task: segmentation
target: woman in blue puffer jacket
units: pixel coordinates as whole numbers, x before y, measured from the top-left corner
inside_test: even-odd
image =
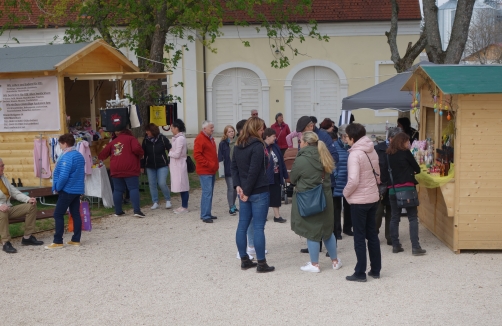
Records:
[[[64,220],[64,216],[69,208],[74,224],[74,233],[71,240],[67,244],[76,246],[80,245],[81,232],[82,226],[80,211],[80,197],[85,191],[84,187],[85,171],[85,160],[81,153],[75,150],[75,140],[72,134],[65,134],[59,137],[59,144],[63,152],[59,157],[54,170],[52,192],[58,194],[58,199],[54,213],[55,229],[54,240],[52,244],[45,247],[47,249],[58,249],[63,247]]]
[[[341,232],[351,236],[353,235],[350,205],[343,196],[343,191],[347,183],[347,162],[349,154],[348,151],[349,147],[347,144],[347,135],[345,130],[348,125],[344,124],[338,128],[338,132],[339,136],[338,140],[334,142],[336,148],[339,156],[339,161],[336,165],[336,184],[333,193],[334,212],[335,228],[334,232],[335,236],[338,240],[342,239]],[[342,206],[343,204],[344,218],[343,228],[342,230],[341,219]]]

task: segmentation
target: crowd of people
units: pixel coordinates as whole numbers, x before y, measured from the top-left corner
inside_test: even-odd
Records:
[[[342,240],[342,234],[353,237],[357,262],[353,274],[345,278],[350,281],[366,281],[366,275],[379,279],[381,267],[381,250],[378,235],[384,218],[385,239],[395,254],[404,250],[399,239],[399,227],[401,212],[396,200],[396,193],[414,188],[417,184],[414,175],[421,172],[409,149],[411,140],[419,138],[408,119],[400,117],[397,127],[388,129],[386,141],[375,145],[367,135],[365,127],[351,119],[350,123],[337,126],[333,120],[326,118],[317,126],[317,117],[301,116],[292,132],[280,112],[275,117],[275,122],[269,129],[254,109],[250,118],[225,127],[218,149],[213,135],[215,130],[213,121],[204,121],[194,143],[195,170],[201,183],[200,219],[205,223],[213,223],[218,218],[212,214],[213,197],[216,174],[222,161],[227,191],[228,213],[232,216],[239,215],[235,241],[243,271],[254,267],[258,273],[272,272],[276,268],[267,264],[266,255],[265,225],[271,207],[274,222],[286,223],[279,211],[288,185],[294,186],[291,209],[291,230],[305,238],[308,246],[300,251],[309,254],[311,260],[300,269],[309,272],[320,272],[319,257],[323,242],[335,270],[342,268],[342,262],[337,253],[337,241]],[[173,210],[177,215],[187,213],[189,196],[188,155],[185,123],[178,118],[171,126],[172,137],[171,142],[152,122],[145,127],[146,134],[141,145],[128,129],[121,130],[100,152],[98,158],[104,160],[110,157],[110,173],[112,181],[115,216],[125,215],[122,209],[125,192],[129,194],[136,217],[146,217],[140,207],[139,184],[140,173],[147,173],[153,210],[160,209],[158,187],[164,196],[166,210],[172,208],[171,192],[180,193],[181,206]],[[74,137],[68,134],[59,138],[63,152],[56,164],[54,172],[53,192],[59,194],[54,215],[55,231],[53,243],[44,248],[52,249],[63,248],[64,216],[68,208],[74,221],[74,233],[67,245],[80,246],[81,228],[79,199],[84,190],[84,159],[74,146]],[[33,236],[36,213],[36,199],[25,196],[9,183],[3,174],[4,164],[0,158],[0,233],[5,253],[15,253],[8,231],[9,219],[26,216],[25,234],[22,240],[22,245],[43,245]],[[409,221],[413,256],[426,254],[419,244],[417,207],[409,207],[406,211]],[[316,189],[323,204],[322,209],[306,215],[299,200]],[[287,151],[293,151],[296,156],[289,171],[283,159]],[[14,207],[10,203],[10,197],[25,203]],[[367,274],[367,250],[369,254],[370,268]],[[292,144],[295,137],[299,140],[297,147]],[[171,171],[170,186],[166,182]],[[386,191],[379,190],[383,184]]]

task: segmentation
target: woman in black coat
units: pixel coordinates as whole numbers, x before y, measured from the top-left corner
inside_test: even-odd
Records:
[[[393,253],[398,253],[404,251],[399,240],[399,228],[401,209],[397,205],[396,192],[411,190],[415,189],[417,182],[414,175],[420,173],[420,167],[414,158],[410,151],[410,142],[409,137],[406,133],[402,132],[396,135],[391,141],[387,150],[388,158],[388,163],[390,167],[389,175],[390,179],[389,187],[389,199],[391,207],[392,215],[390,226],[391,240],[392,238]],[[426,250],[422,249],[419,242],[418,229],[418,211],[416,206],[406,208],[409,221],[410,237],[412,245],[412,255],[421,255],[425,254]]]
[[[172,207],[170,195],[170,190],[167,184],[167,179],[169,172],[169,159],[166,153],[170,150],[172,146],[167,137],[160,133],[159,127],[152,123],[151,123],[145,127],[146,135],[143,141],[142,146],[145,155],[141,161],[141,168],[143,173],[145,168],[148,176],[149,186],[153,204],[152,209],[159,209],[158,186],[160,187],[166,201],[166,208],[170,208]]]

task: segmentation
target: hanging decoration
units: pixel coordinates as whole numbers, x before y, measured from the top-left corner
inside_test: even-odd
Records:
[[[414,91],[412,97],[411,109],[411,113],[414,114],[419,110],[419,105],[418,107],[420,95],[418,91],[418,82],[416,77],[414,87]]]
[[[437,88],[435,85],[434,92],[434,113],[437,113],[438,112],[437,107]]]
[[[444,93],[440,92],[439,110],[439,115],[442,116],[443,114],[443,94]]]

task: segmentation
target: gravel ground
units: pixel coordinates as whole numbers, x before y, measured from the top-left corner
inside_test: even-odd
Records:
[[[0,252],[0,267],[3,277],[0,287],[4,303],[0,307],[3,325],[235,325],[315,325],[319,324],[398,325],[445,325],[496,325],[500,323],[502,303],[502,262],[499,252],[469,252],[456,255],[424,228],[420,228],[421,245],[429,251],[426,256],[412,257],[407,220],[401,222],[401,236],[405,252],[392,255],[391,248],[382,241],[383,268],[380,280],[369,278],[367,283],[346,282],[345,276],[352,274],[355,261],[352,237],[345,236],[339,242],[338,254],[344,265],[339,271],[332,270],[329,259],[322,254],[320,261],[322,272],[318,274],[302,272],[299,267],[309,260],[309,256],[298,251],[305,246],[305,240],[294,234],[289,227],[290,205],[283,206],[281,212],[288,224],[269,223],[266,229],[268,262],[276,267],[276,272],[258,275],[254,270],[241,271],[236,257],[235,234],[237,218],[228,215],[224,180],[217,180],[212,214],[219,216],[213,225],[199,221],[200,190],[192,192],[189,204],[191,213],[179,216],[166,209],[151,211],[145,207],[146,218],[141,219],[130,216],[104,218],[94,221],[92,232],[83,232],[81,248],[67,246],[61,250],[49,251],[39,247],[21,247],[19,238],[12,241],[19,253],[11,255]],[[52,239],[52,233],[39,234],[38,238],[49,244]],[[179,196],[173,199],[174,208],[179,206]]]

